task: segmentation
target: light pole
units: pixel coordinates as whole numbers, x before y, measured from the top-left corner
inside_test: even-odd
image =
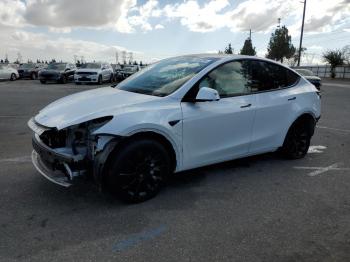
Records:
[[[301,32],[300,41],[298,53],[299,53],[298,56],[298,62],[297,64],[299,68],[300,65],[301,57],[302,41],[303,37],[304,25],[305,14],[306,6],[306,0],[304,0],[304,5],[303,14],[302,23]]]

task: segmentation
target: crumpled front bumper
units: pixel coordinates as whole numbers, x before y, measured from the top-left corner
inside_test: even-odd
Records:
[[[44,176],[45,178],[54,183],[64,187],[69,187],[73,184],[72,183],[68,177],[63,173],[60,171],[55,171],[51,169],[48,165],[46,165],[35,150],[32,151],[31,159],[32,157],[32,162],[34,166],[40,174]]]
[[[53,149],[47,146],[41,141],[39,136],[35,134],[32,140],[33,147],[34,149],[32,153],[32,160],[33,164],[38,171],[46,178],[52,182],[61,186],[68,187],[72,185],[74,177],[82,175],[86,172],[82,167],[86,166],[85,156],[79,154],[75,155],[71,154],[68,152],[64,152]],[[73,171],[72,167],[79,169]]]

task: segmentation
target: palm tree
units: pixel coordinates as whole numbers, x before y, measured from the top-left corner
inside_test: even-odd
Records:
[[[326,62],[330,64],[331,68],[331,77],[334,78],[336,77],[335,68],[338,66],[343,65],[344,61],[344,56],[342,51],[337,49],[338,50],[331,51],[333,50],[330,50],[323,54],[323,58]]]

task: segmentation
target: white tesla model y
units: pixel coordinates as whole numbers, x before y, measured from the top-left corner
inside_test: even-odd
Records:
[[[172,173],[243,157],[279,150],[288,158],[295,159],[304,157],[307,152],[316,123],[320,116],[320,96],[317,89],[303,77],[289,68],[270,60],[245,56],[201,55],[188,55],[163,60],[148,67],[115,86],[97,89],[74,94],[58,100],[47,106],[28,122],[29,127],[34,131],[32,161],[37,170],[48,179],[63,186],[69,186],[76,181],[76,176],[85,175],[91,176],[98,184],[113,190],[123,199],[132,202],[140,202],[157,195],[167,176]]]

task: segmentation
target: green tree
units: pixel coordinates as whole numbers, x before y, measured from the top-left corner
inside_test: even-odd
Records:
[[[287,60],[287,64],[292,67],[295,67],[297,64],[299,56],[299,49],[298,47],[295,51],[295,53],[288,59]],[[308,49],[303,47],[301,49],[301,57],[302,55],[307,50]]]
[[[272,33],[268,46],[268,52],[266,56],[268,58],[273,59],[279,61],[283,63],[284,58],[290,59],[295,53],[296,49],[295,48],[291,42],[291,37],[288,33],[288,29],[284,26],[280,27],[282,28],[277,28],[274,33]]]
[[[247,38],[244,43],[243,47],[240,52],[241,55],[255,56],[256,55],[256,51],[254,46],[253,48],[252,42],[250,38]]]
[[[342,52],[343,52],[344,60],[349,66],[350,64],[350,45],[347,45],[343,47]]]
[[[225,49],[224,53],[227,54],[233,54],[233,49],[230,42],[227,47]]]
[[[338,50],[329,50],[324,53],[323,56],[324,61],[325,61],[330,64],[331,68],[331,77],[334,78],[335,78],[336,75],[335,70],[336,67],[344,64],[344,56],[342,51],[337,49]]]

